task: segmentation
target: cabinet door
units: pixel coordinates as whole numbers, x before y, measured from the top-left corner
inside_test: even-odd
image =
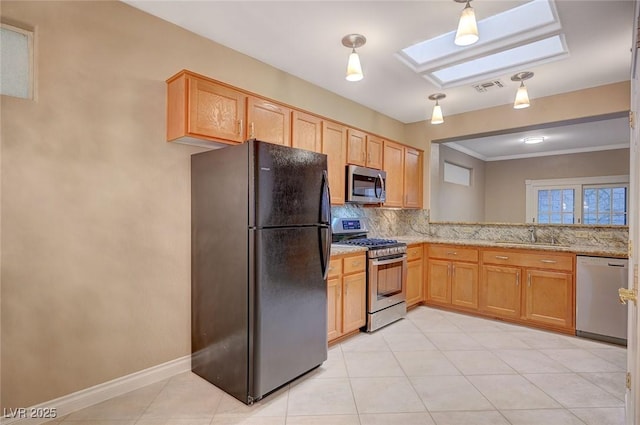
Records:
[[[480,310],[497,316],[509,318],[519,318],[521,309],[521,269],[517,267],[501,267],[486,265],[482,267],[482,271],[480,305]]]
[[[410,261],[407,264],[406,301],[408,307],[419,303],[423,300],[423,263],[421,259],[420,260]]]
[[[347,132],[347,163],[355,165],[364,166],[366,165],[366,133],[353,129],[348,129]]]
[[[403,183],[404,155],[403,146],[392,142],[384,141],[383,168],[386,172],[386,201],[383,205],[390,207],[403,207]]]
[[[189,85],[189,99],[188,103],[189,113],[189,125],[188,132],[195,135],[200,135],[217,139],[238,142],[244,142],[243,120],[245,112],[246,95],[230,88],[210,82],[191,77],[188,79]]]
[[[429,301],[441,304],[450,304],[451,299],[450,286],[451,263],[447,261],[437,260],[430,260],[428,262],[428,268],[427,291],[426,298]]]
[[[249,97],[248,102],[247,122],[248,120],[247,138],[255,138],[266,142],[283,145],[291,146],[290,132],[291,126],[291,109],[285,107],[259,98]]]
[[[573,286],[573,275],[569,273],[526,269],[526,281],[525,316],[527,320],[534,322],[566,328],[570,329],[574,327],[573,302],[574,295]]]
[[[335,205],[345,204],[345,178],[346,172],[345,168],[346,162],[346,127],[329,121],[323,121],[322,144],[322,153],[327,154],[327,164],[330,190],[331,194],[331,203]]]
[[[321,136],[322,134],[322,119],[318,117],[298,111],[294,110],[292,114],[292,146],[298,148],[304,149],[320,153],[322,152]]]
[[[359,273],[343,277],[344,299],[343,310],[343,332],[346,333],[360,328],[365,325],[366,319],[366,273]]]
[[[422,162],[422,152],[418,150],[409,148],[404,148],[404,207],[409,208],[422,208]]]
[[[367,138],[366,148],[367,156],[366,166],[371,168],[378,169],[382,169],[383,165],[383,139],[374,136],[368,135]]]
[[[478,265],[465,263],[453,262],[451,276],[451,304],[462,307],[469,308],[474,310],[478,308]]]
[[[328,341],[339,337],[342,333],[342,290],[341,279],[339,277],[335,278],[327,279],[328,295],[327,301],[328,305],[328,322],[327,320]]]

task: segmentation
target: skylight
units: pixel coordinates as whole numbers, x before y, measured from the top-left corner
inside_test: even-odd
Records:
[[[450,32],[405,48],[397,53],[397,57],[415,71],[442,88],[463,84],[472,80],[477,81],[483,78],[491,78],[518,66],[529,65],[563,57],[568,53],[564,39],[560,32],[562,28],[560,24],[553,0],[533,0],[525,4],[487,18],[478,22],[480,40],[474,45],[463,47],[454,45],[455,31]],[[482,67],[482,72],[477,68],[473,74],[465,64],[472,68]],[[553,52],[548,51],[542,55],[542,50],[552,48]]]
[[[521,68],[525,65],[529,66],[566,56],[567,52],[563,38],[558,35],[490,55],[485,56],[436,71],[430,73],[432,77],[424,76],[443,88],[454,85],[458,85],[477,80],[479,76],[485,77],[489,74],[501,74]]]

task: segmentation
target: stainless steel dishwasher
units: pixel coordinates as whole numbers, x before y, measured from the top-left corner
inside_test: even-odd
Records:
[[[619,303],[618,288],[627,287],[628,273],[628,259],[598,257],[578,256],[577,261],[576,296],[576,335],[584,337],[623,345],[627,344],[627,306]]]

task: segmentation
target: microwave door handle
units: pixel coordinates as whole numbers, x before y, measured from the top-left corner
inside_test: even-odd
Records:
[[[378,196],[377,191],[375,194],[377,198],[381,198],[382,196],[385,192],[385,184],[384,179],[383,179],[381,174],[379,173],[378,172],[377,178],[380,182],[381,192],[380,191],[380,196]]]

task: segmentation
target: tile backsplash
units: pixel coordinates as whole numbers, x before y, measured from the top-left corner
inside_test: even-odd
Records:
[[[531,224],[442,223],[429,223],[429,210],[397,209],[365,207],[357,204],[348,204],[332,207],[332,216],[345,218],[360,217],[365,219],[370,230],[369,237],[422,236],[441,239],[456,240],[508,241],[523,242],[529,241]],[[537,241],[542,242],[550,242],[555,239],[558,244],[567,245],[605,247],[626,250],[628,242],[628,227],[612,226],[560,225],[546,225],[534,224]]]

